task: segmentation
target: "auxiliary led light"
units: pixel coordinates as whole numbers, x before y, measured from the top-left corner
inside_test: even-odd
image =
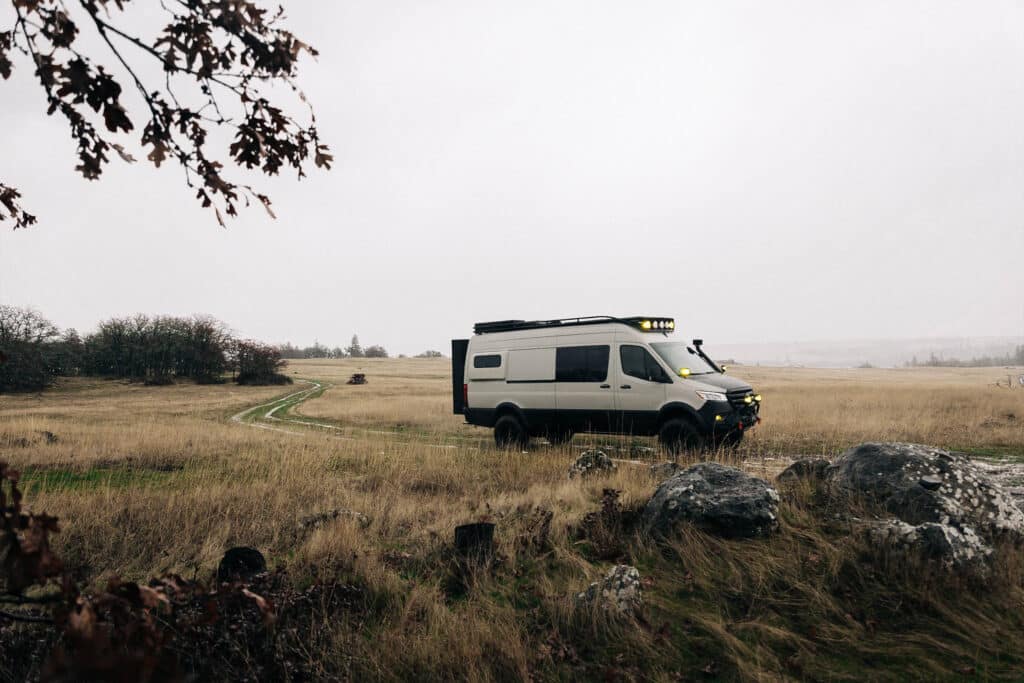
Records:
[[[650,330],[652,327],[652,323],[648,320],[643,320],[640,325],[642,329],[646,330]]]
[[[666,327],[671,330],[672,329],[674,329],[675,325],[674,321],[671,320],[666,323]]]
[[[754,401],[754,397],[750,395],[744,397],[744,401],[746,404],[750,404]]]
[[[758,394],[754,396],[754,400],[758,402],[759,402],[762,400],[762,396],[759,394]]]
[[[716,415],[715,417],[715,421],[718,422],[723,421],[723,419],[724,419],[722,415]]]

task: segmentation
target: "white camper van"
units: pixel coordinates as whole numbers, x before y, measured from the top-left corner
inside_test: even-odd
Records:
[[[514,320],[476,323],[473,338],[452,340],[453,409],[471,424],[493,428],[497,445],[504,448],[525,448],[531,436],[544,436],[552,443],[564,443],[580,432],[657,436],[670,452],[712,445],[739,443],[744,433],[758,423],[761,397],[746,383],[727,375],[702,349],[702,340],[696,339],[690,344],[672,339],[676,324],[672,318],[641,316],[624,318],[600,316],[538,321]]]

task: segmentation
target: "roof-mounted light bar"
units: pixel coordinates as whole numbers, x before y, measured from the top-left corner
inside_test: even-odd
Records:
[[[674,319],[668,318],[651,318],[645,317],[643,318],[634,318],[626,319],[627,322],[631,322],[637,326],[643,331],[648,332],[657,332],[666,333],[675,331],[675,323]]]
[[[645,316],[638,316],[623,318],[608,316],[583,317],[562,319],[528,321],[522,320],[507,320],[488,322],[479,322],[474,325],[474,334],[482,334],[523,330],[615,323],[630,325],[646,332],[659,332],[664,333],[673,332],[676,324],[672,318]]]

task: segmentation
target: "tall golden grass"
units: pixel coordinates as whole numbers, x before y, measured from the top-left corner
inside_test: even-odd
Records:
[[[562,448],[538,444],[527,454],[496,451],[486,430],[466,426],[451,411],[447,360],[293,361],[288,373],[324,383],[325,390],[260,429],[229,420],[242,410],[303,388],[212,386],[146,387],[118,382],[70,379],[43,395],[0,396],[0,454],[23,471],[28,505],[63,519],[56,546],[71,566],[96,583],[116,574],[134,580],[165,572],[209,576],[226,547],[253,545],[301,581],[332,574],[360,582],[376,597],[370,617],[336,616],[331,647],[308,655],[325,676],[430,677],[481,680],[605,675],[611,666],[628,678],[719,675],[746,679],[815,678],[841,680],[947,677],[965,666],[1003,676],[1023,665],[1020,554],[1011,552],[998,578],[999,604],[979,604],[976,592],[925,572],[902,577],[867,563],[861,541],[822,524],[799,497],[783,504],[783,532],[767,542],[730,542],[688,532],[670,547],[656,547],[641,534],[622,538],[622,556],[647,576],[647,626],[589,619],[575,610],[569,596],[603,574],[611,564],[571,530],[598,507],[603,488],[620,489],[626,509],[642,505],[656,485],[644,465],[622,464],[610,479],[568,481],[565,470],[580,449],[594,443],[622,447],[621,458],[635,439],[582,435]],[[794,455],[815,453],[830,455],[864,440],[906,440],[1024,459],[1024,390],[991,386],[1004,370],[831,370],[734,368],[764,395],[763,422],[736,452],[715,456],[768,475]],[[498,523],[499,568],[480,575],[467,595],[453,598],[446,586],[452,529],[459,524],[482,519]],[[343,508],[359,511],[371,520],[366,528],[344,518],[310,533],[299,528],[302,517]],[[554,512],[551,536],[542,552],[521,543],[538,509]],[[368,386],[343,384],[354,371],[368,374]]]

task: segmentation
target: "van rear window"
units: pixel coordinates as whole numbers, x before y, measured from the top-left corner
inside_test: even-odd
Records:
[[[473,368],[496,368],[501,366],[501,356],[498,354],[490,354],[488,355],[478,355],[474,357],[473,364]]]
[[[610,350],[610,346],[578,346],[558,348],[556,352],[556,381],[563,382],[604,382],[607,378]]]

